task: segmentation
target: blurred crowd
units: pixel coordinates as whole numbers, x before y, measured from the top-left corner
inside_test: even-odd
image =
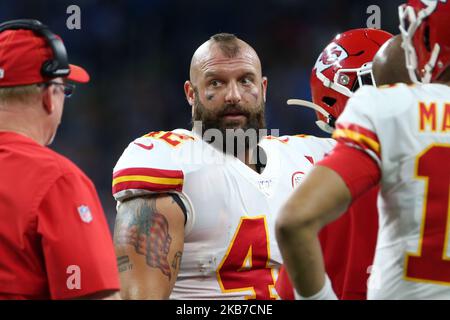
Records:
[[[314,124],[314,111],[286,106],[286,99],[295,98],[309,99],[309,73],[322,49],[337,33],[353,28],[366,27],[366,22],[370,15],[365,12],[370,5],[378,5],[381,10],[381,29],[398,34],[397,7],[401,0],[366,0],[262,0],[232,1],[228,0],[202,1],[167,0],[81,0],[1,0],[0,5],[0,21],[22,18],[35,18],[46,24],[64,39],[71,61],[83,66],[90,72],[91,82],[86,85],[79,85],[73,98],[67,100],[62,123],[52,148],[70,158],[88,174],[97,186],[111,229],[115,213],[115,202],[111,195],[112,168],[125,147],[135,138],[152,131],[190,127],[191,110],[184,97],[183,84],[188,77],[190,60],[195,49],[212,35],[219,32],[233,32],[256,49],[262,62],[263,72],[269,80],[266,114],[268,129],[277,128],[281,134],[310,134],[324,136]],[[67,7],[74,4],[81,8],[81,30],[70,30],[66,27]]]

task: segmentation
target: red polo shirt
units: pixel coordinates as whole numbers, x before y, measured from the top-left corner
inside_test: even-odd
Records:
[[[62,299],[79,297],[105,290],[119,290],[119,280],[112,240],[104,214],[94,186],[87,176],[74,164],[64,157],[24,136],[10,132],[0,132],[0,299]]]

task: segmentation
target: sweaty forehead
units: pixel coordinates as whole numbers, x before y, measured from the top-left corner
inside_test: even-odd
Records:
[[[238,44],[239,48],[238,52],[235,55],[231,56],[222,50],[219,44],[209,41],[200,46],[194,54],[191,64],[190,77],[192,82],[195,82],[198,76],[208,73],[220,70],[237,70],[242,69],[248,72],[255,72],[257,76],[261,76],[261,66],[259,58],[254,49],[244,42],[239,40]]]

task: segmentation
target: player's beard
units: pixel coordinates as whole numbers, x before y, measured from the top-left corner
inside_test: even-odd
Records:
[[[201,133],[203,138],[205,133],[208,129],[216,129],[220,131],[224,139],[221,143],[216,143],[219,141],[207,141],[214,146],[220,146],[223,148],[222,152],[232,152],[234,156],[238,156],[237,154],[239,149],[238,146],[239,141],[245,141],[245,150],[253,149],[259,141],[259,129],[266,129],[265,116],[265,104],[263,99],[261,99],[261,103],[257,106],[250,108],[237,104],[226,104],[213,110],[208,110],[200,101],[197,89],[194,89],[196,98],[195,101],[192,121],[195,122],[201,121]],[[244,124],[237,121],[228,120],[224,119],[224,115],[232,111],[240,113],[246,117],[246,120]],[[227,129],[231,129],[234,134],[235,138],[231,140],[225,138],[227,137],[226,133]],[[249,139],[245,132],[250,132],[249,130],[256,132],[256,140]],[[231,143],[232,143],[234,147],[226,146]],[[238,129],[242,129],[242,131],[235,131]],[[243,137],[239,138],[241,132]]]

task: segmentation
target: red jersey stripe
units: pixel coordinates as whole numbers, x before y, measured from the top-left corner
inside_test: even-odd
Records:
[[[175,191],[182,192],[182,184],[175,184],[171,185],[167,184],[158,184],[149,182],[139,181],[127,181],[121,182],[116,184],[112,187],[113,195],[121,191],[129,189],[138,189],[145,190],[153,192]]]

